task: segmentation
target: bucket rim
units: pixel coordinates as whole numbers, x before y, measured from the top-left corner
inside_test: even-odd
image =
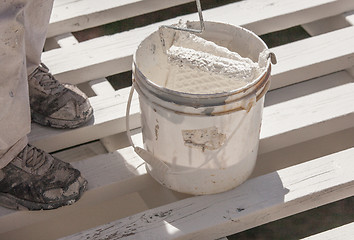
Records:
[[[230,91],[226,91],[218,93],[194,93],[182,92],[163,87],[155,83],[145,76],[136,65],[136,63],[134,60],[133,64],[133,71],[137,72],[143,79],[149,85],[154,88],[166,93],[174,95],[179,96],[190,98],[194,98],[198,99],[205,98],[210,99],[211,97],[215,98],[222,97],[228,97],[228,96],[246,92],[246,91],[259,83],[260,80],[264,78],[267,74],[270,68],[270,60],[267,60],[267,67],[262,71],[260,75],[251,82],[247,84],[240,88]]]

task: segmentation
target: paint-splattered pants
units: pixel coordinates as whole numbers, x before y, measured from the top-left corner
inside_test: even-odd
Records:
[[[30,131],[30,126],[31,122],[29,104],[28,85],[27,76],[34,71],[39,64],[53,3],[53,0],[0,0],[0,169],[5,166],[24,148],[27,143],[27,135]]]

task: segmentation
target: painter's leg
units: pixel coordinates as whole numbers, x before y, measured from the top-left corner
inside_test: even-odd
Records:
[[[27,71],[27,75],[29,75],[38,67],[41,62],[41,56],[45,41],[48,26],[53,4],[53,0],[33,0],[28,2],[25,13],[26,22],[25,23],[25,43],[26,49]]]
[[[73,85],[65,84],[60,84],[50,73],[49,69],[43,64],[41,64],[41,54],[44,44],[51,11],[54,0],[34,0],[29,3],[26,8],[25,15],[26,20],[25,25],[25,40],[28,78],[29,86],[30,102],[32,121],[43,125],[58,128],[76,128],[88,122],[93,117],[93,110],[86,95]]]
[[[26,136],[30,131],[30,117],[27,80],[27,72],[25,54],[25,46],[24,37],[25,33],[24,22],[24,10],[26,6],[26,0],[8,1],[0,0],[0,90],[0,169],[7,165],[27,144],[27,140]]]
[[[0,0],[0,129],[0,205],[6,207],[14,209],[24,209],[35,210],[56,208],[73,203],[79,199],[86,188],[87,182],[81,175],[79,171],[73,168],[70,164],[60,161],[49,154],[27,143],[27,135],[30,130],[30,108],[26,58],[28,48],[31,56],[40,56],[45,35],[45,30],[51,9],[51,4],[47,5],[47,1],[31,0]],[[37,42],[33,48],[25,39],[29,33],[38,35],[41,40],[33,38]],[[32,24],[36,25],[35,32],[31,30]],[[39,6],[41,2],[46,5]],[[32,58],[29,58],[33,66]],[[26,13],[31,10],[31,14]]]

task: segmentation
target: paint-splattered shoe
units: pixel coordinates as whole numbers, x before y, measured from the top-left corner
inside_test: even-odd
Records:
[[[0,170],[0,205],[8,208],[20,210],[44,210],[53,209],[72,204],[78,200],[86,189],[87,181],[82,177],[80,172],[69,164],[61,161],[55,158],[49,154],[28,144],[9,164]]]
[[[41,64],[35,71],[28,76],[29,90],[30,102],[32,121],[36,122],[42,125],[49,126],[56,128],[75,128],[81,126],[92,118],[93,114],[93,110],[86,95],[76,87],[73,85],[59,83],[53,76],[45,65]]]

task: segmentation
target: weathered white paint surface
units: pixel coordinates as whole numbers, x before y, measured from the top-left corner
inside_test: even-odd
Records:
[[[302,24],[314,37],[274,48],[280,63],[273,68],[273,90],[267,94],[263,120],[259,156],[253,178],[234,190],[217,195],[194,197],[173,192],[159,185],[147,174],[142,161],[127,144],[125,133],[125,107],[129,88],[113,92],[109,84],[102,78],[131,69],[131,56],[139,42],[162,23],[152,25],[107,37],[102,37],[82,43],[76,41],[69,32],[192,1],[188,0],[161,1],[149,0],[101,1],[98,7],[96,1],[86,0],[56,0],[53,17],[48,35],[66,34],[48,40],[48,47],[61,48],[44,53],[44,62],[48,64],[60,80],[86,84],[97,96],[90,99],[95,110],[95,119],[83,128],[67,131],[55,130],[34,125],[30,138],[32,142],[50,151],[73,147],[55,154],[82,170],[89,182],[89,190],[76,205],[52,211],[30,212],[18,212],[0,208],[0,239],[31,239],[42,240],[55,239],[73,234],[77,237],[88,235],[93,239],[109,235],[124,236],[128,239],[156,239],[163,238],[210,239],[224,236],[353,195],[353,159],[354,154],[353,65],[353,12],[343,13],[354,9],[354,1],[350,0],[289,0],[243,1],[204,11],[205,19],[244,25],[259,34],[275,31]],[[314,235],[312,239],[351,239],[354,227],[350,224],[318,235]],[[135,95],[132,110],[132,128],[140,127],[138,100]],[[111,153],[107,153],[103,145],[98,141],[75,147],[71,146],[105,137],[105,144]],[[138,130],[134,132],[135,142],[141,145],[141,136]],[[198,18],[196,13],[181,17],[189,20]],[[179,17],[163,23],[176,22]],[[81,6],[85,3],[87,8]]]
[[[354,126],[353,115],[353,97],[354,85],[350,76],[344,72],[340,72],[325,76],[317,79],[270,92],[266,97],[266,106],[269,98],[269,102],[278,103],[265,107],[263,117],[263,124],[261,133],[260,152],[262,153],[274,150],[331,133],[340,130]],[[125,113],[126,101],[129,89],[122,89],[117,91],[115,95],[93,97],[90,99],[95,112],[95,118],[93,122],[81,128],[68,131],[61,131],[39,126],[34,124],[30,136],[30,141],[48,151],[52,151],[100,138],[125,131]],[[139,108],[137,96],[134,97],[132,105],[132,111],[131,123],[133,128],[140,127],[139,112]],[[321,86],[323,91],[317,91],[321,89]]]
[[[169,24],[178,22],[180,18],[187,20],[198,20],[197,13],[154,24],[115,35],[102,37],[81,43],[70,48],[60,49],[56,49],[43,54],[43,60],[50,68],[53,73],[62,81],[70,81],[76,84],[85,81],[96,79],[121,72],[127,71],[131,69],[132,55],[139,43],[149,34],[154,31],[162,24]],[[350,0],[321,0],[311,1],[303,0],[299,1],[287,0],[268,0],[255,3],[254,1],[243,1],[217,8],[204,11],[204,19],[210,21],[218,21],[243,26],[255,31],[257,34],[261,34],[305,23],[329,16],[332,16],[354,8],[354,1]],[[69,55],[71,55],[71,61],[62,61]],[[303,55],[309,49],[303,49]],[[298,56],[301,57],[301,49],[300,48]],[[316,45],[326,44],[325,42]],[[304,61],[300,58],[299,61]]]
[[[77,31],[85,29],[132,17],[178,5],[185,3],[191,2],[194,0],[170,0],[166,1],[154,0],[102,0],[98,1],[94,0],[56,0],[54,3],[52,15],[50,21],[50,27],[48,33],[49,37],[69,32]]]
[[[215,239],[224,235],[244,230],[301,211],[321,205],[340,198],[351,196],[354,192],[354,176],[352,172],[354,163],[351,159],[354,153],[354,148],[331,155],[292,167],[268,174],[248,181],[234,190],[220,194],[190,198],[147,211],[71,236],[64,239],[159,239]]]

